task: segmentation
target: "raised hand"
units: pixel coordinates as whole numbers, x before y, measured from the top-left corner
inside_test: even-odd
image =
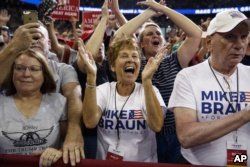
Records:
[[[108,4],[108,0],[105,0],[103,5],[102,8],[102,17],[104,17],[108,18],[109,16]]]
[[[152,80],[152,78],[154,74],[157,70],[164,57],[165,53],[166,54],[168,50],[165,46],[160,49],[155,57],[150,57],[142,73],[142,82],[149,80]]]
[[[69,4],[69,0],[59,0],[58,2],[58,6],[65,6]]]
[[[6,26],[8,22],[10,19],[11,15],[7,13],[9,12],[5,9],[1,9],[0,12],[0,26]]]
[[[156,11],[157,13],[159,10],[159,6],[164,5],[166,5],[165,0],[161,0],[158,4],[155,0],[145,0],[147,1],[143,1],[137,2],[137,5],[143,5],[148,7],[151,8],[151,9]]]
[[[164,0],[160,0],[159,4],[166,6],[166,1]]]
[[[158,3],[154,0],[144,0],[146,1],[141,1],[137,2],[137,5],[142,5],[149,6],[153,4]]]
[[[109,20],[109,27],[114,28],[115,28],[119,25],[117,25],[118,22],[120,26],[124,25],[127,21],[127,20],[121,12],[119,8],[119,1],[117,0],[109,0],[109,7],[114,15],[115,17],[115,19],[113,19],[112,24]]]
[[[81,28],[77,28],[75,34],[77,38],[81,38],[81,37],[83,34],[83,30]]]
[[[93,57],[90,52],[87,51],[86,48],[83,43],[82,43],[78,41],[78,55],[79,57],[83,62],[87,75],[90,75],[96,77],[97,68],[94,60]]]
[[[50,166],[54,163],[59,159],[62,157],[62,151],[52,148],[47,148],[42,154],[40,157],[39,166],[46,167]]]
[[[119,11],[119,5],[118,0],[109,0],[109,6],[112,12],[115,13]]]

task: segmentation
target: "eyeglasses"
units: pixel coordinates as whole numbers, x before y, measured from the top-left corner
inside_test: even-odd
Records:
[[[36,74],[40,72],[40,70],[41,72],[43,68],[41,66],[35,65],[30,66],[26,66],[19,64],[14,64],[14,70],[17,72],[23,73],[26,72],[27,69],[29,69],[29,72],[32,74]]]

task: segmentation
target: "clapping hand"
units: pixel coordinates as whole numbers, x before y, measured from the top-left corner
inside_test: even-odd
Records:
[[[10,19],[11,15],[7,13],[9,12],[5,9],[1,9],[0,12],[0,26],[6,26],[8,22]]]
[[[158,4],[162,5],[166,5],[166,4],[165,0],[160,0],[160,2],[158,3],[154,0],[145,0],[147,1],[143,1],[137,2],[137,5],[144,5],[149,7],[153,7],[152,8],[156,5]]]
[[[154,74],[157,70],[164,57],[165,53],[166,54],[168,50],[165,46],[160,49],[155,57],[150,57],[142,73],[142,81],[151,80],[152,80],[152,78]]]
[[[118,0],[109,0],[108,4],[109,2],[109,6],[111,10],[113,13],[118,12],[119,8],[119,5]]]
[[[84,44],[79,41],[78,42],[78,55],[79,57],[83,62],[87,75],[90,75],[95,77],[97,72],[97,68],[95,62],[91,53],[87,51],[85,46],[84,45]]]

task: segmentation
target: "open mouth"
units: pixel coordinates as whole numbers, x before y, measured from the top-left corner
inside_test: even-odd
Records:
[[[160,42],[158,41],[153,41],[152,43],[153,45],[158,47],[160,44]]]
[[[135,68],[130,66],[126,67],[125,66],[124,71],[125,73],[129,73],[134,74],[135,70]]]

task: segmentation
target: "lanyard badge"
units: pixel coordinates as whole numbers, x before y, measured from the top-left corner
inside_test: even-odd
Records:
[[[120,140],[120,132],[118,126],[116,126],[117,134],[117,142],[116,146],[110,145],[108,149],[107,155],[106,156],[106,160],[123,161],[124,153],[124,151],[123,150],[119,148]],[[132,91],[125,101],[123,105],[122,106],[122,107],[118,116],[116,116],[117,121],[117,125],[120,120],[120,116],[121,112],[128,101],[135,88],[135,85]],[[117,86],[116,84],[115,97],[115,111],[119,111],[117,110],[116,97],[117,90]]]
[[[227,141],[227,167],[247,167],[247,145],[245,141],[240,141],[238,140],[237,131],[236,131],[234,136],[234,140],[231,140]]]
[[[238,138],[237,130],[236,130],[233,137],[233,140],[228,140],[227,143],[227,167],[247,167],[247,142],[243,141],[239,141]],[[209,66],[213,75],[217,82],[224,94],[226,94],[226,93],[218,79],[214,71],[211,66],[210,62],[208,61]],[[237,67],[236,71],[237,79],[237,102],[239,101],[239,72]],[[235,107],[234,109],[232,102],[229,99],[231,98],[225,97],[225,98],[229,105],[231,105],[235,113],[237,113],[237,103]],[[226,79],[224,78],[223,78],[227,84],[230,91],[231,94],[230,86]]]
[[[106,155],[106,160],[121,161],[123,161],[124,153],[125,152],[117,147],[112,146],[110,145],[108,149],[107,156]]]

